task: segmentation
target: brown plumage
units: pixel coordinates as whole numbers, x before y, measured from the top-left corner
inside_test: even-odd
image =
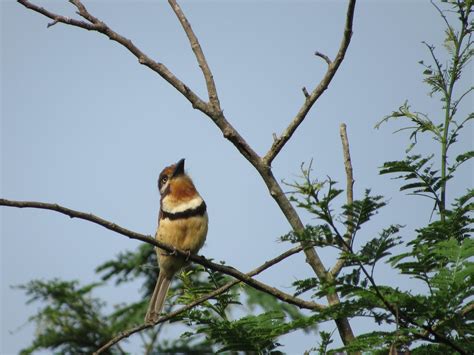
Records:
[[[196,254],[203,245],[207,234],[208,224],[208,219],[205,202],[197,191],[191,179],[184,171],[184,158],[177,163],[165,168],[159,175],[158,186],[161,196],[158,227],[155,238],[178,249],[188,251],[192,254]],[[173,255],[157,247],[157,254],[160,270],[159,275],[145,318],[145,323],[157,321],[163,306],[172,278],[186,263],[185,258]]]

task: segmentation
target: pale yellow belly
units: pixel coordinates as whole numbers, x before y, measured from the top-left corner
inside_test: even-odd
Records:
[[[208,227],[208,218],[207,213],[202,216],[197,216],[184,219],[171,220],[169,219],[162,219],[158,228],[156,238],[160,241],[181,250],[188,251],[192,254],[196,254],[203,245],[206,238]],[[161,272],[171,276],[179,270],[185,263],[184,258],[167,255],[170,253],[158,248],[157,253]]]

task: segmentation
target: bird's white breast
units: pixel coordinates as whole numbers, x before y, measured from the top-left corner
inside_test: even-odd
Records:
[[[163,211],[170,213],[178,213],[197,208],[203,203],[203,199],[198,195],[187,201],[180,201],[178,202],[174,201],[167,196],[163,199],[161,207]]]

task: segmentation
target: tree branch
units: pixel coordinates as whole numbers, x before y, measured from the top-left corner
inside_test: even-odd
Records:
[[[321,309],[323,306],[314,302],[307,301],[300,299],[254,279],[231,266],[226,266],[214,263],[202,256],[196,255],[190,255],[185,251],[180,250],[145,235],[131,231],[94,215],[70,209],[57,204],[29,201],[16,201],[0,199],[0,206],[43,209],[55,211],[66,215],[72,218],[82,219],[102,226],[108,229],[133,239],[148,243],[167,251],[175,253],[206,267],[233,277],[260,291],[271,294],[282,301],[292,304],[300,308],[309,309]]]
[[[206,103],[168,69],[164,64],[156,62],[134,45],[132,41],[114,31],[106,24],[97,18],[91,15],[83,4],[78,0],[70,0],[78,9],[79,15],[88,20],[90,23],[62,16],[49,11],[26,0],[17,0],[20,4],[53,20],[48,26],[49,27],[57,23],[61,23],[82,28],[91,31],[95,31],[101,33],[106,36],[111,40],[120,44],[126,48],[138,59],[139,63],[148,67],[159,75],[169,83],[177,90],[191,103],[193,107],[205,113],[209,110]]]
[[[180,7],[175,0],[168,0],[171,7],[175,13],[183,28],[189,40],[192,49],[195,55],[197,61],[205,79],[206,84],[209,98],[211,104],[216,111],[220,111],[220,105],[216,88],[212,73],[208,65],[205,57],[199,42],[191,26]]]
[[[346,177],[346,204],[350,206],[353,202],[353,187],[354,183],[353,174],[353,170],[351,160],[349,145],[346,128],[346,124],[342,123],[340,126],[340,134],[343,150],[344,162]],[[330,271],[330,275],[334,278],[338,275],[342,268],[345,262],[345,257],[340,257],[334,266]],[[349,223],[347,229],[345,236],[346,243],[350,245],[352,237],[354,231],[351,225],[352,220],[352,216],[349,214],[347,218]]]
[[[348,6],[346,17],[345,28],[340,47],[334,61],[330,61],[328,57],[318,52],[314,53],[318,56],[322,57],[328,64],[328,68],[326,73],[320,83],[306,99],[302,106],[287,128],[278,139],[274,141],[270,149],[264,157],[263,160],[267,165],[271,165],[273,160],[292,136],[298,127],[303,121],[314,104],[328,87],[343,60],[351,39],[354,12],[356,0],[350,0]]]
[[[159,318],[155,323],[143,324],[132,328],[121,333],[112,339],[96,351],[94,354],[99,354],[105,351],[115,344],[135,333],[162,323],[175,317],[180,314],[193,308],[206,301],[223,293],[240,282],[239,280],[234,280],[203,296],[189,304],[177,310]],[[254,276],[294,254],[298,253],[304,249],[300,246],[293,248],[278,256],[266,262],[260,266],[246,274],[249,277]]]

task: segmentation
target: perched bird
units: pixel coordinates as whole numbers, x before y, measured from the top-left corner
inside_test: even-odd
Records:
[[[187,251],[191,254],[196,254],[205,242],[208,228],[208,216],[206,210],[206,204],[196,189],[191,179],[184,171],[184,158],[176,163],[167,167],[160,173],[158,181],[158,188],[161,195],[160,208],[158,226],[155,237],[159,241],[165,243],[183,251]],[[159,267],[159,275],[145,318],[146,323],[157,321],[162,309],[172,278],[186,263],[186,258],[168,252],[162,249],[156,248]]]

